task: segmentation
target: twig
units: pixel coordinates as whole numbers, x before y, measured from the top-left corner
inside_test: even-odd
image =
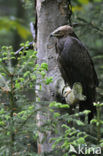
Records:
[[[40,111],[40,109],[36,109],[38,110],[33,111],[22,124],[16,129],[15,134],[16,132],[16,135],[19,130],[20,129],[21,129],[32,116],[32,114],[33,116],[35,112]]]
[[[89,25],[95,29],[101,32],[103,32],[103,30],[98,27],[91,22],[88,21],[80,17],[76,18],[80,21],[81,21]]]

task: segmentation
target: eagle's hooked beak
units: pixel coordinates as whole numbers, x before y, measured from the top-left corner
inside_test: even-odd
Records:
[[[50,38],[53,37],[58,37],[59,35],[58,31],[56,30],[52,32],[51,31]]]
[[[61,35],[57,33],[59,32],[53,32],[50,34],[50,38],[53,37],[59,37]]]
[[[53,32],[50,34],[50,38],[53,37],[57,37],[58,34],[55,32]]]

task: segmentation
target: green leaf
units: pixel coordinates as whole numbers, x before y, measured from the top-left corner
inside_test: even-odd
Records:
[[[76,120],[76,122],[78,125],[79,126],[83,126],[84,124],[82,121],[78,120]]]
[[[96,123],[98,121],[96,119],[92,119],[91,122],[92,123]]]
[[[68,128],[66,129],[70,128],[65,124],[62,125],[63,128]]]
[[[8,58],[7,57],[3,57],[2,61],[3,60],[8,60]]]
[[[0,121],[0,125],[2,126],[5,125],[4,121]]]
[[[46,74],[44,71],[41,71],[40,73],[42,76],[44,78]]]
[[[42,63],[41,65],[41,69],[42,68],[46,70],[48,70],[48,66],[47,63]]]
[[[10,132],[8,130],[7,135],[8,136],[10,136]]]
[[[39,64],[36,64],[34,69],[32,70],[36,71],[39,67]]]
[[[31,77],[34,81],[35,80],[37,79],[36,75],[32,75]]]
[[[91,112],[90,110],[87,110],[83,111],[84,114],[87,115]]]
[[[85,143],[85,139],[82,137],[81,137],[77,140],[78,144],[84,144]]]
[[[54,113],[54,116],[55,118],[60,116],[60,114],[58,113]]]
[[[56,107],[61,105],[61,103],[55,102],[56,101],[52,102],[49,104],[49,107]]]
[[[29,74],[30,76],[30,71],[26,71],[24,74],[24,78],[28,76]]]
[[[18,79],[22,82],[24,82],[24,78],[20,78]]]
[[[7,56],[8,53],[7,52],[3,52],[3,56]]]
[[[50,84],[53,80],[53,78],[51,77],[47,77],[45,81],[46,85]]]
[[[19,89],[21,85],[19,85],[21,84],[17,82],[15,85],[15,88]]]
[[[97,128],[100,124],[100,122],[97,121],[96,124]]]
[[[80,2],[82,4],[88,4],[89,2],[89,0],[78,0],[78,2]]]
[[[59,107],[62,108],[68,108],[71,107],[67,104],[63,104]]]
[[[4,114],[5,112],[3,108],[0,110],[0,114]]]

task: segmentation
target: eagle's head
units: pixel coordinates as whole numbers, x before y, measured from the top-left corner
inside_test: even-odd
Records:
[[[59,38],[67,36],[73,34],[73,28],[72,27],[68,25],[63,25],[65,26],[61,26],[59,27],[50,34],[50,37],[55,37]]]

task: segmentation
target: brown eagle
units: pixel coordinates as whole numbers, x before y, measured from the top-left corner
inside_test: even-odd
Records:
[[[94,100],[95,102],[96,90],[96,86],[98,86],[98,81],[96,73],[94,67],[93,63],[87,49],[86,48],[73,31],[72,27],[67,25],[63,25],[65,26],[62,26],[53,31],[50,36],[52,37],[52,36],[57,38],[56,48],[56,52],[58,55],[58,59],[57,59],[61,73],[62,76],[66,84],[70,85],[71,88],[75,82],[80,82],[82,85],[83,89],[83,93],[86,97],[86,101],[81,101],[79,104],[79,111],[88,110],[92,111],[91,112],[88,117],[89,122],[93,117],[96,112],[96,108],[93,105]]]

